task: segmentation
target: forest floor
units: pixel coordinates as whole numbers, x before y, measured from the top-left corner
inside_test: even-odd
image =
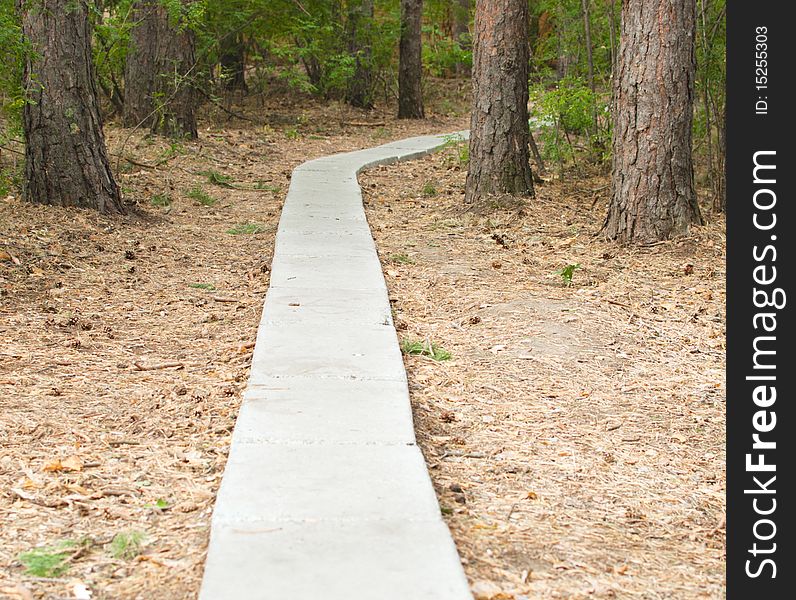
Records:
[[[379,168],[363,176],[368,212],[384,263],[401,337],[437,343],[453,354],[443,363],[422,355],[406,357],[417,430],[443,508],[478,598],[720,598],[723,590],[724,432],[724,229],[719,220],[677,241],[631,250],[593,238],[604,215],[607,179],[593,173],[540,185],[539,198],[523,210],[478,217],[461,213],[464,173],[455,145],[441,154],[404,165]],[[467,128],[460,101],[441,92],[429,112],[443,114],[421,122],[398,122],[388,110],[364,114],[339,105],[280,97],[237,108],[258,124],[209,113],[197,141],[174,143],[109,125],[108,141],[126,198],[137,205],[127,218],[105,218],[88,211],[27,205],[14,194],[0,200],[0,578],[0,599],[80,598],[166,600],[197,597],[214,497],[221,478],[269,277],[274,234],[291,169],[307,159],[415,135]],[[569,287],[555,271],[580,262]]]
[[[463,212],[465,172],[456,146],[419,161],[379,168],[362,175],[367,214],[378,245],[401,338],[417,352],[436,353],[441,361],[422,354],[405,357],[418,438],[477,600],[566,598],[715,599],[724,598],[725,239],[723,218],[708,214],[710,223],[677,240],[639,248],[620,247],[597,236],[608,206],[609,179],[599,173],[569,174],[537,186],[537,197],[521,209],[477,216]],[[571,280],[560,272],[571,265]]]
[[[415,135],[467,128],[465,117],[439,115],[423,122],[397,121],[390,111],[359,112],[337,104],[281,96],[235,108],[259,123],[237,120],[217,111],[202,123],[199,140],[177,143],[108,125],[108,144],[125,197],[135,205],[126,218],[107,218],[85,210],[28,205],[13,193],[0,200],[0,521],[0,598],[75,598],[112,599],[171,600],[195,598],[200,584],[213,502],[221,477],[242,392],[248,376],[253,344],[268,281],[275,231],[292,169],[306,160],[342,151],[364,148]],[[441,91],[440,105],[449,111],[453,105]]]

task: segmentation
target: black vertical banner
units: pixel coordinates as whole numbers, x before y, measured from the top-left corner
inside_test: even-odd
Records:
[[[732,600],[781,600],[796,598],[794,503],[796,419],[794,412],[794,334],[792,310],[796,295],[793,284],[796,240],[793,183],[795,177],[793,124],[796,105],[790,91],[796,68],[796,35],[790,2],[729,0],[727,20],[727,212],[728,274],[727,285],[727,599]]]

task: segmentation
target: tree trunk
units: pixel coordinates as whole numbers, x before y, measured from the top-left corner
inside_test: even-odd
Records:
[[[458,0],[453,8],[454,12],[454,39],[462,50],[466,51],[472,49],[472,37],[470,33],[470,16],[472,0]],[[456,74],[463,76],[471,76],[471,69],[470,65],[462,61],[457,61],[455,68]]]
[[[348,18],[347,23],[349,48],[349,52],[355,61],[355,71],[347,89],[346,99],[348,103],[357,108],[373,109],[373,98],[374,80],[372,58],[372,27],[374,15],[374,0],[352,0],[349,4]]]
[[[219,61],[221,69],[223,86],[227,91],[247,91],[247,86],[245,76],[245,47],[243,39],[240,35],[227,34],[221,41],[221,51]]]
[[[421,81],[422,81],[422,38],[421,33],[423,0],[401,0],[401,25],[400,48],[399,77],[399,101],[398,118],[417,119],[424,118],[424,112]]]
[[[138,0],[134,6],[133,19],[137,24],[131,32],[131,41],[125,71],[125,101],[124,122],[127,127],[148,126],[153,132],[171,136],[197,138],[196,99],[191,79],[195,65],[195,42],[193,33],[186,27],[173,23],[165,7],[157,0]]]
[[[591,32],[590,0],[581,0],[584,25],[585,40],[587,57],[587,65],[588,69],[587,74],[589,86],[592,92],[595,92],[594,67],[593,52]]]
[[[614,85],[612,191],[612,199],[603,229],[606,235],[623,243],[644,243],[657,241],[687,232],[690,225],[702,223],[695,190],[692,157],[692,131],[695,64],[695,0],[645,0],[623,3],[619,51]]]
[[[60,206],[72,206],[92,208],[107,214],[125,212],[118,187],[113,177],[109,164],[98,103],[91,45],[91,30],[85,3],[72,0],[41,0],[33,5],[25,0],[16,0],[22,19],[22,30],[33,51],[27,53],[24,71],[24,84],[28,97],[23,110],[23,123],[26,145],[25,196],[29,201]]]
[[[488,195],[534,196],[533,183],[529,160],[528,87],[529,52],[528,40],[529,18],[527,0],[478,0],[476,6],[473,81],[473,107],[471,121],[469,168],[466,185],[465,202],[480,210],[489,204]]]

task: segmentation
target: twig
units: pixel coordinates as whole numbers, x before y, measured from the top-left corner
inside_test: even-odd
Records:
[[[166,369],[173,368],[183,368],[185,367],[184,363],[180,362],[169,362],[151,365],[145,365],[138,362],[133,363],[135,370],[140,371],[150,371]]]
[[[609,299],[604,299],[604,301],[610,304],[619,306],[632,310],[632,307],[626,304],[616,301]]]
[[[222,303],[235,303],[239,302],[239,300],[235,298],[224,297],[218,296],[214,296],[212,299],[217,302]]]
[[[4,145],[0,145],[0,150],[4,150],[13,153],[23,156],[25,155],[25,153],[21,151],[19,151]]]
[[[254,123],[259,125],[260,123],[257,121],[240,113],[231,110],[225,107],[215,98],[203,90],[199,88],[195,88],[197,91],[213,104],[220,109],[231,116],[239,119]]]
[[[351,121],[349,122],[342,122],[341,124],[345,126],[367,127],[368,126],[386,126],[386,121],[372,122],[359,122]]]

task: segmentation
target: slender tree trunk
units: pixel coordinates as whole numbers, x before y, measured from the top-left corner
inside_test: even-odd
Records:
[[[454,38],[462,50],[466,51],[472,49],[472,37],[470,31],[470,18],[472,3],[473,0],[458,0],[454,6]],[[472,70],[470,65],[462,61],[456,63],[455,70],[458,75],[463,76],[470,76]]]
[[[247,85],[245,77],[245,46],[243,38],[239,35],[234,35],[228,34],[222,39],[220,56],[219,61],[221,69],[223,85],[226,90],[231,91],[247,91]]]
[[[125,213],[120,192],[110,169],[97,99],[91,42],[91,31],[85,2],[72,0],[39,0],[36,4],[23,0],[16,0],[22,19],[22,30],[31,47],[24,67],[24,82],[27,99],[23,111],[23,123],[26,145],[25,196],[29,201],[51,205],[86,207],[105,213]]]
[[[609,8],[609,27],[610,49],[611,55],[612,77],[616,62],[616,49],[617,45],[616,24],[615,0],[607,0]]]
[[[369,109],[373,108],[374,77],[372,59],[372,27],[374,15],[374,0],[350,0],[347,23],[349,47],[349,52],[355,61],[355,70],[347,91],[346,98],[347,102],[353,106],[359,108]]]
[[[605,235],[624,243],[644,243],[657,241],[687,232],[690,225],[702,223],[695,190],[692,157],[692,131],[695,65],[695,0],[641,0],[623,3],[620,45],[614,88],[614,122],[612,178],[612,197],[604,228]]]
[[[424,118],[424,112],[422,92],[422,38],[421,33],[423,0],[401,0],[401,28],[399,74],[399,105],[398,118],[417,119]]]
[[[157,0],[138,0],[134,7],[133,18],[136,25],[131,32],[131,42],[125,70],[125,101],[124,122],[127,127],[148,126],[153,132],[171,136],[197,138],[196,111],[196,96],[191,80],[195,66],[195,42],[193,33],[183,26],[172,22],[166,8]]]
[[[466,185],[465,202],[480,210],[492,202],[487,197],[507,195],[532,197],[534,193],[529,159],[528,88],[529,52],[528,38],[529,20],[527,0],[478,0],[476,4],[473,85],[473,103],[468,174]]]
[[[590,0],[581,0],[584,24],[585,40],[586,46],[588,74],[588,81],[591,91],[595,93],[594,68],[593,51],[591,33]]]

